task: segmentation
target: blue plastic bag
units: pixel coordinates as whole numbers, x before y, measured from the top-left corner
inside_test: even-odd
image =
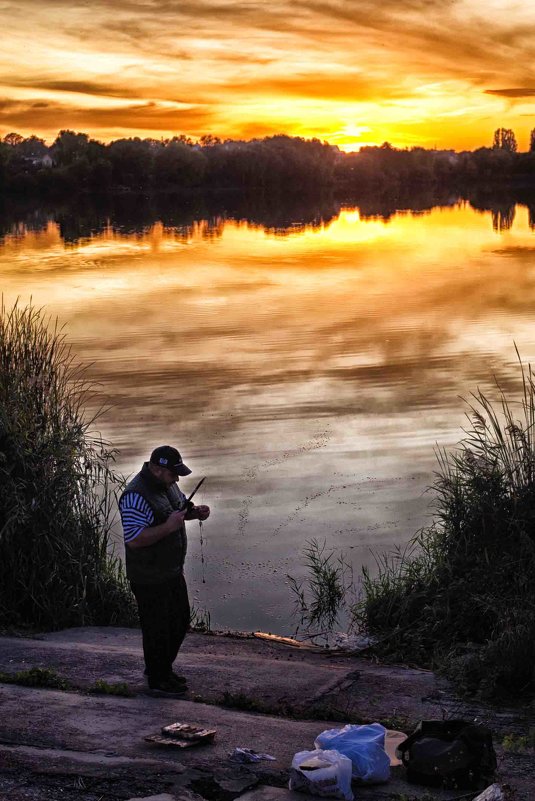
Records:
[[[333,749],[348,757],[352,763],[352,777],[364,783],[380,783],[388,781],[390,777],[390,760],[385,750],[385,743],[386,729],[378,723],[365,725],[355,725],[349,724],[341,728],[327,730],[321,733],[315,740],[315,747],[319,749]]]

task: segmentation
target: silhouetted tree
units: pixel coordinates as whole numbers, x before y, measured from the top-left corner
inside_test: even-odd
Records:
[[[174,142],[180,142],[189,146],[193,146],[194,142],[191,138],[184,135],[185,134],[181,134],[177,136],[173,136],[170,140],[164,140],[164,144],[168,144]]]
[[[22,140],[17,146],[18,153],[26,158],[33,159],[42,159],[48,152],[48,148],[46,145],[44,140],[34,135]]]
[[[515,135],[512,129],[499,128],[494,131],[493,149],[499,149],[511,152],[517,152],[517,144]]]
[[[3,142],[10,146],[15,147],[21,144],[24,138],[20,134],[12,132],[4,136]]]
[[[205,174],[207,164],[207,160],[203,153],[194,149],[183,141],[174,138],[166,145],[159,148],[154,155],[153,178],[157,186],[165,186],[174,185],[178,187],[187,187],[201,184]]]
[[[76,133],[70,130],[61,130],[58,135],[51,148],[55,162],[61,167],[70,165],[77,159],[86,156],[89,144],[89,138],[87,134],[83,133]]]
[[[136,137],[128,139],[122,139],[112,142],[107,149],[109,159],[112,165],[113,184],[133,190],[144,190],[150,185],[154,155],[154,149],[151,144]],[[158,147],[162,147],[162,143],[158,143]]]
[[[221,138],[217,137],[210,134],[207,134],[200,137],[200,143],[202,147],[209,147],[221,144]]]
[[[460,153],[450,150],[427,150],[421,147],[400,150],[387,141],[378,147],[363,147],[359,152],[343,153],[336,147],[318,140],[280,135],[250,140],[222,140],[212,135],[204,135],[197,144],[183,134],[169,139],[139,138],[119,139],[106,146],[83,133],[62,129],[50,149],[38,136],[23,137],[13,131],[0,141],[0,185],[4,193],[43,194],[61,196],[126,189],[136,192],[162,189],[166,192],[196,187],[239,190],[250,198],[257,192],[274,197],[287,193],[311,197],[314,192],[336,185],[341,191],[397,195],[414,191],[427,197],[438,191],[452,190],[452,196],[461,189],[472,199],[471,189],[479,187],[485,192],[506,186],[531,188],[535,183],[535,128],[531,133],[530,152],[518,153],[514,132],[501,127],[494,133],[494,145]],[[495,224],[501,231],[510,223],[509,211],[497,213]],[[43,157],[49,151],[54,165],[43,166]]]
[[[530,135],[530,144],[529,151],[531,152],[535,152],[535,129],[532,129]]]

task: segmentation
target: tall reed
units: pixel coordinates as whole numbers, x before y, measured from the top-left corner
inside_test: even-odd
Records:
[[[535,381],[531,367],[520,364],[522,384],[520,403],[514,403],[499,390],[498,402],[491,402],[480,390],[471,396],[468,413],[469,425],[457,449],[450,453],[439,451],[435,483],[436,515],[433,525],[417,533],[407,549],[381,561],[376,579],[365,571],[363,600],[353,610],[354,621],[382,637],[382,653],[396,659],[443,668],[468,691],[488,698],[514,688],[515,692],[535,693]]]
[[[337,623],[339,614],[345,605],[345,599],[348,588],[345,574],[348,568],[343,558],[334,559],[334,551],[327,549],[326,542],[321,543],[315,539],[306,542],[303,552],[304,565],[307,571],[306,579],[301,581],[290,575],[287,576],[289,586],[294,596],[294,613],[299,615],[298,629],[303,626],[307,632],[314,632],[314,636],[320,636],[320,632],[325,634],[331,631]]]
[[[0,310],[0,627],[53,628],[89,624],[131,623],[136,618],[121,564],[110,552],[113,486],[118,481],[113,469],[114,454],[99,436],[90,434],[95,421],[85,415],[86,404],[95,390],[74,358],[61,330],[31,304],[22,309],[17,303],[9,311],[2,302]]]

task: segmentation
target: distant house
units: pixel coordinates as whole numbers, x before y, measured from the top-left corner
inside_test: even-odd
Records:
[[[28,163],[37,168],[42,167],[49,168],[54,166],[54,161],[52,157],[47,153],[43,155],[23,155],[22,158]]]

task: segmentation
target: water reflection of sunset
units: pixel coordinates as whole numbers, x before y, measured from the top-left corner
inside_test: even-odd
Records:
[[[146,455],[148,443],[171,440],[179,443],[198,473],[209,474],[205,498],[219,509],[212,526],[212,580],[222,593],[226,578],[219,567],[238,542],[246,557],[271,559],[274,569],[283,570],[309,535],[325,536],[332,545],[353,549],[357,564],[369,561],[368,546],[383,548],[406,539],[426,518],[422,490],[431,479],[435,443],[452,444],[458,440],[464,412],[459,396],[491,385],[495,374],[505,387],[516,382],[514,341],[525,359],[535,358],[532,311],[535,300],[534,242],[525,208],[518,208],[510,231],[493,231],[491,216],[461,205],[420,215],[405,213],[384,220],[363,218],[356,209],[346,209],[333,222],[276,233],[260,226],[219,218],[182,226],[149,225],[127,234],[109,224],[100,232],[64,245],[58,224],[48,221],[41,232],[18,229],[6,237],[0,251],[0,269],[5,302],[31,297],[61,321],[78,357],[92,364],[89,374],[101,383],[101,394],[115,406],[102,421],[103,430],[120,450],[119,466],[128,472]],[[235,583],[234,617],[251,576]],[[286,608],[282,587],[272,585],[273,604]]]

